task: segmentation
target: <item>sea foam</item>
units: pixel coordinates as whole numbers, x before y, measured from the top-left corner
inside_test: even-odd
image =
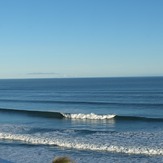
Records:
[[[23,134],[18,134],[4,133],[0,133],[0,139],[5,140],[9,140],[25,142],[28,144],[49,145],[57,146],[67,148],[72,148],[81,150],[85,150],[102,151],[119,153],[134,154],[153,155],[163,155],[163,148],[156,148],[148,146],[131,146],[123,145],[125,146],[119,145],[109,144],[99,143],[87,141],[82,141],[85,139],[75,139],[75,140],[71,138],[65,139],[61,134],[61,138],[60,136],[53,135],[55,136],[51,138],[38,134],[37,135]]]
[[[108,115],[98,115],[93,113],[87,114],[81,114],[83,113],[75,114],[63,113],[63,115],[65,118],[74,119],[83,119],[98,120],[105,120],[114,118],[116,115],[110,115],[112,114]]]

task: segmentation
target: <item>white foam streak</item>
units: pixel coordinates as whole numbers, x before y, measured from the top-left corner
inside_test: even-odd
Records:
[[[73,148],[81,150],[86,150],[103,151],[114,152],[118,153],[135,154],[154,155],[163,155],[163,149],[161,148],[153,149],[155,148],[143,147],[139,147],[121,146],[111,145],[97,144],[93,144],[82,142],[75,141],[71,140],[66,140],[55,137],[51,138],[42,137],[41,135],[39,136],[34,135],[32,136],[28,134],[20,135],[22,134],[14,134],[4,133],[0,133],[0,139],[5,140],[22,141],[30,144],[49,145],[56,145],[62,147],[69,148]]]
[[[66,118],[73,119],[83,119],[98,120],[104,120],[111,119],[115,117],[115,115],[99,115],[92,113],[88,114],[84,114],[80,113],[78,114],[64,114],[62,115]]]

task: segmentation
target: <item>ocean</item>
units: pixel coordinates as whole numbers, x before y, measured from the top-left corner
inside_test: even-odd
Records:
[[[138,162],[143,163],[152,162],[159,163],[163,162],[163,77],[135,77],[129,78],[81,78],[47,79],[0,79],[0,158],[15,163],[51,163],[54,157],[59,156],[67,156],[71,158],[77,163],[108,163],[113,162],[118,163],[127,162],[136,163]]]

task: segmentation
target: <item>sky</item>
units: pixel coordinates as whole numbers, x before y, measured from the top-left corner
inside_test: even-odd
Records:
[[[0,78],[26,78],[85,77],[107,77],[140,76],[163,76],[163,0],[0,0]]]

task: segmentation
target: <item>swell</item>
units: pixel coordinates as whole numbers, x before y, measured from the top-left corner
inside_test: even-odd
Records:
[[[151,106],[156,107],[154,106],[159,107],[163,107],[163,103],[141,103],[127,102],[129,103],[121,102],[115,102],[99,101],[67,101],[51,100],[25,100],[9,99],[0,99],[1,102],[8,102],[23,103],[21,102],[30,103],[44,103],[48,104],[52,103],[57,104],[69,104],[74,105],[72,104],[88,105],[112,105],[127,106],[147,106],[145,107]]]
[[[138,121],[155,122],[163,122],[163,118],[152,117],[134,116],[125,116],[110,114],[103,114],[105,115],[92,113],[87,114],[79,113],[74,114],[72,113],[64,113],[48,111],[44,111],[22,110],[10,109],[0,108],[0,113],[4,113],[11,114],[9,113],[15,114],[19,114],[34,117],[50,118],[57,119],[65,119],[82,120],[108,120],[113,119],[116,121],[114,122],[119,121]]]
[[[58,112],[44,111],[40,111],[24,110],[8,109],[0,108],[0,112],[3,113],[7,113],[20,114],[29,116],[40,117],[46,118],[63,119],[63,118],[70,119],[81,119],[98,120],[102,120],[106,119],[104,120],[110,119],[115,117],[115,115],[100,115],[92,113],[88,114],[84,114],[80,113],[79,114],[63,113]]]
[[[116,116],[115,120],[120,121],[138,121],[153,122],[163,122],[163,118],[151,117],[136,116]]]
[[[63,113],[55,112],[41,111],[26,110],[9,109],[0,108],[0,112],[3,113],[7,113],[18,114],[37,117],[51,118],[60,119],[64,118],[65,117],[61,114]]]

